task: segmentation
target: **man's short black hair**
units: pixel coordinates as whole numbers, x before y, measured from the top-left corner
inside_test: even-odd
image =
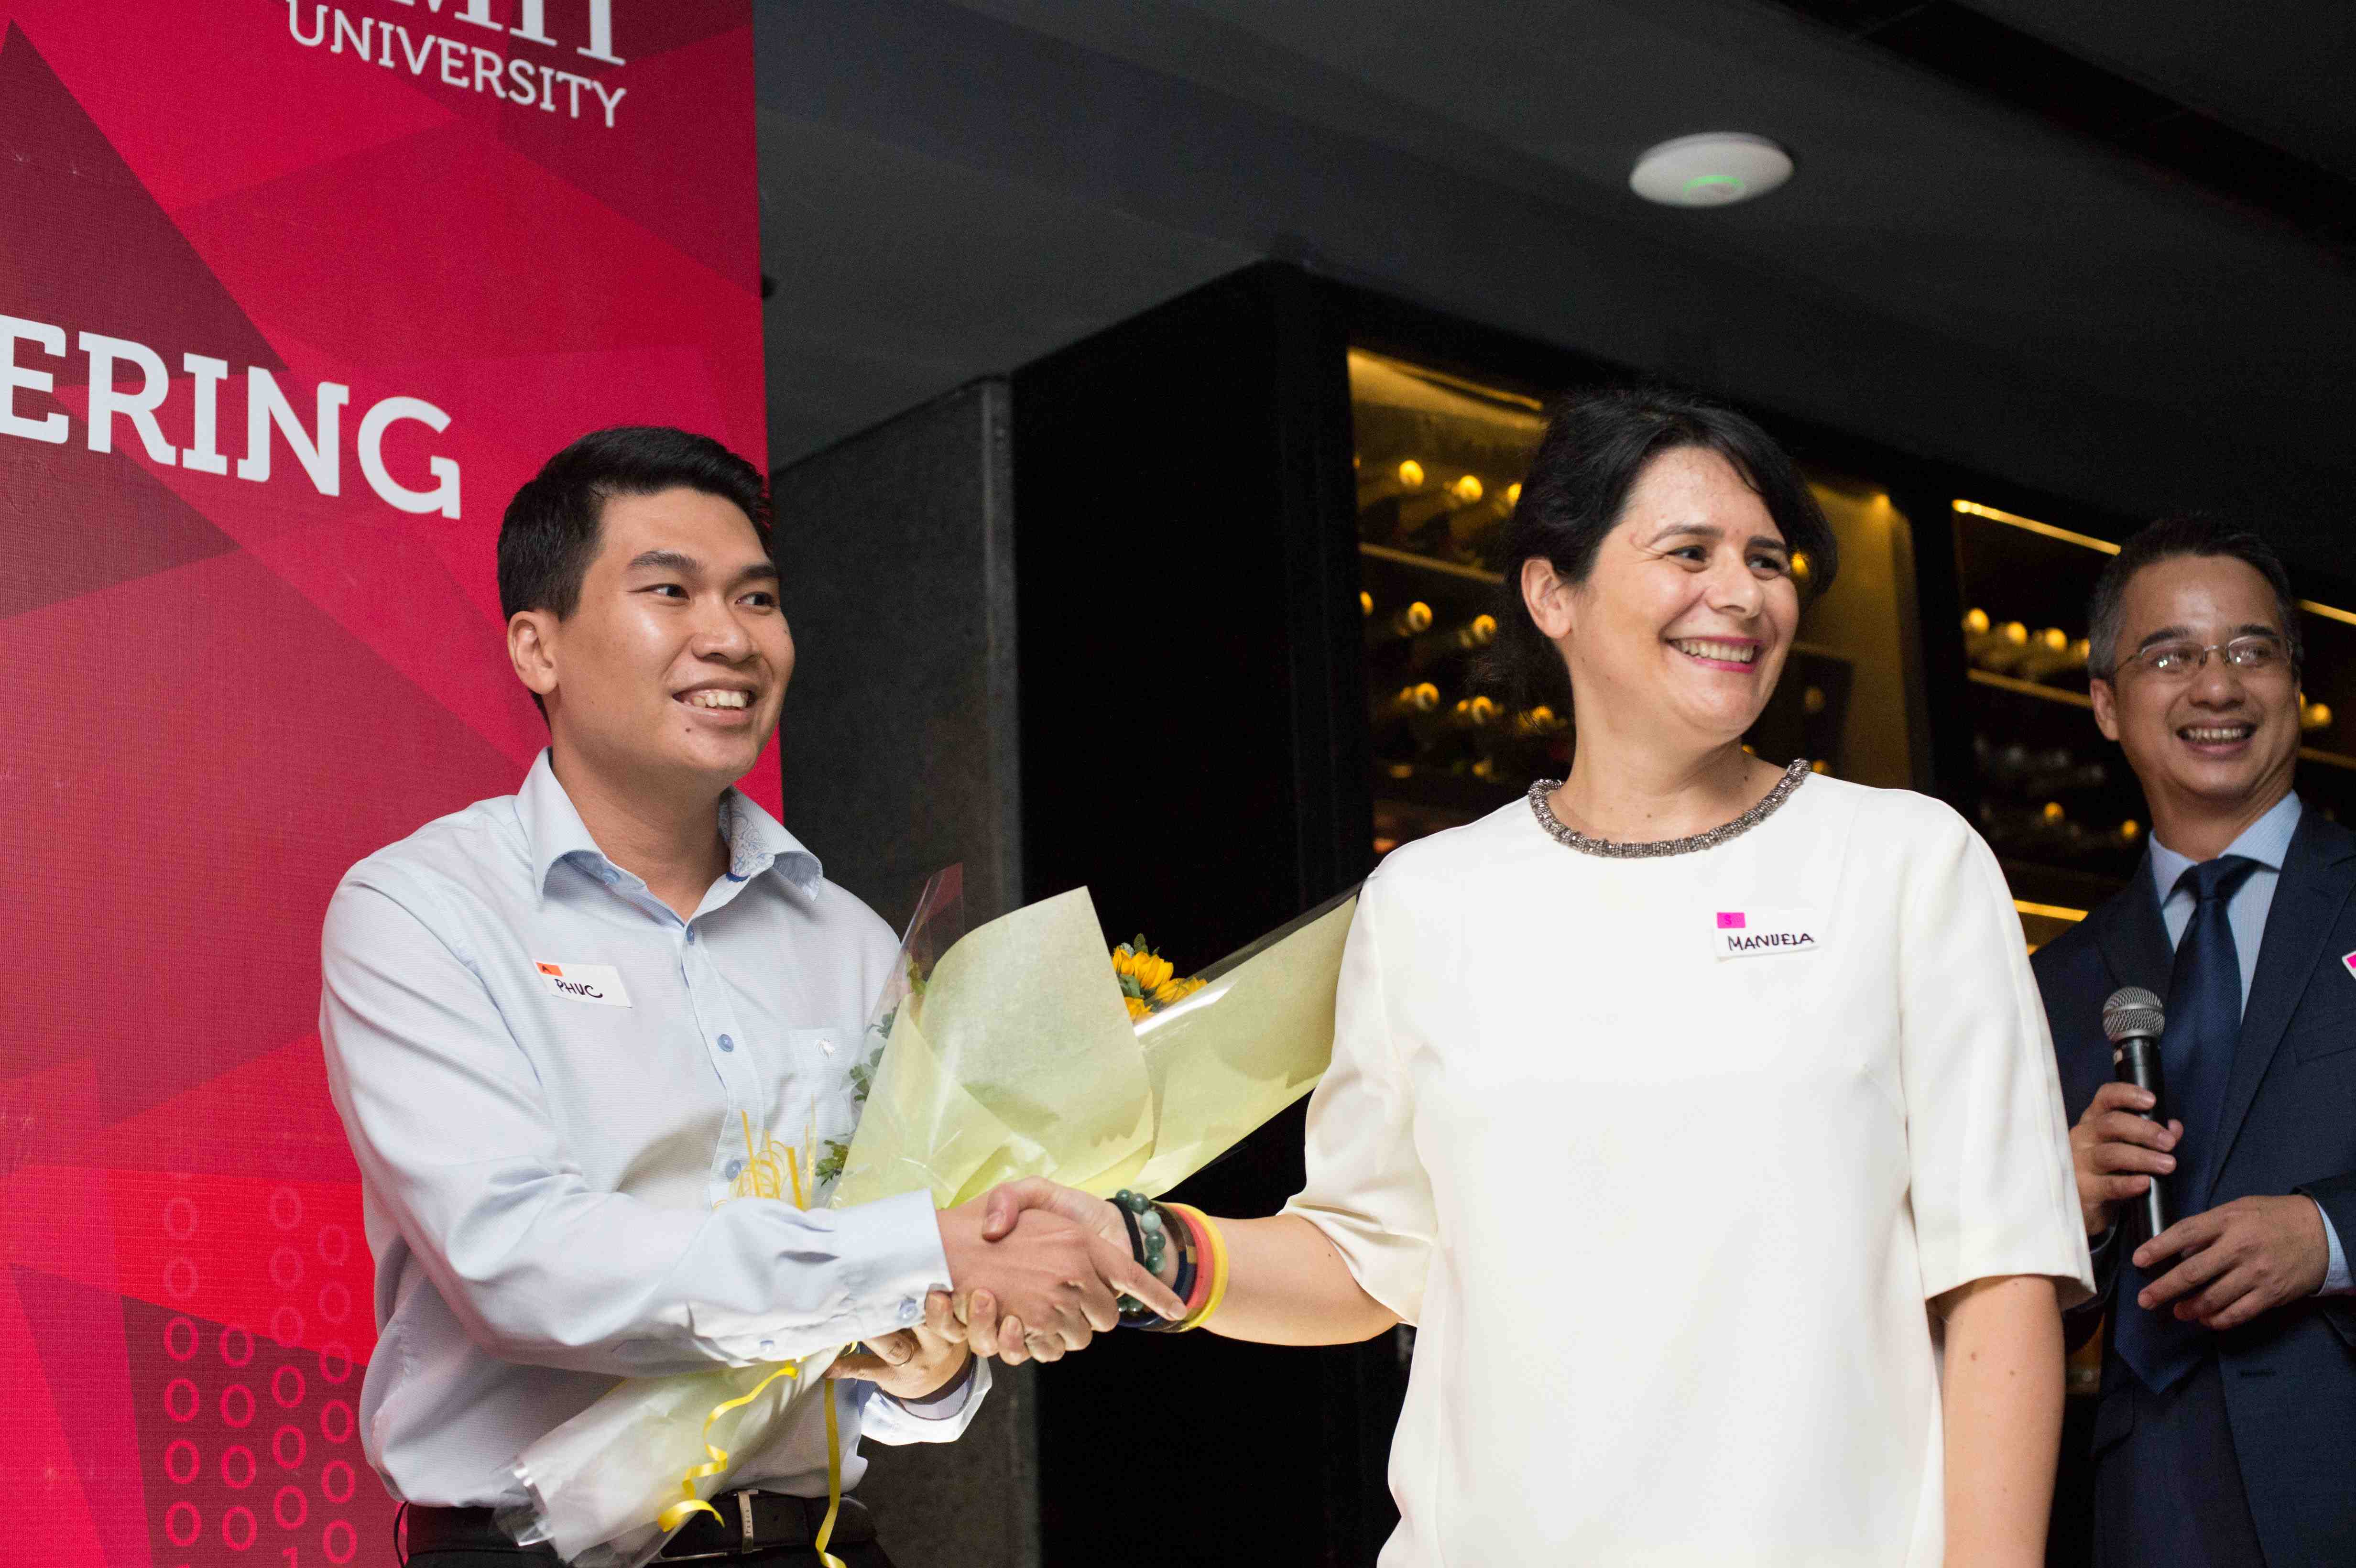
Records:
[[[712,438],[665,426],[626,426],[599,430],[582,436],[555,455],[518,492],[506,509],[498,545],[498,581],[504,620],[524,610],[549,610],[562,620],[577,607],[587,568],[597,552],[604,503],[617,496],[646,496],[684,487],[732,502],[747,515],[766,550],[770,542],[770,512],[765,480],[755,466]]]
[[[2230,521],[2204,515],[2167,517],[2150,524],[2131,537],[2103,570],[2092,592],[2089,606],[2090,674],[2098,679],[2115,679],[2120,663],[2124,594],[2131,579],[2145,568],[2181,557],[2229,558],[2241,560],[2264,577],[2273,591],[2294,671],[2303,667],[2303,642],[2299,612],[2286,568],[2271,546],[2254,531]]]

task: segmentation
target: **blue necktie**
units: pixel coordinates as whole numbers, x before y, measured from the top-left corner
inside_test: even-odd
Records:
[[[2193,894],[2197,903],[2176,951],[2159,1050],[2168,1109],[2186,1128],[2176,1152],[2179,1168],[2164,1180],[2171,1224],[2205,1209],[2214,1178],[2219,1124],[2241,1026],[2243,1002],[2240,962],[2228,914],[2229,900],[2260,863],[2244,857],[2226,856],[2187,868],[2176,886]],[[2126,1264],[2117,1301],[2116,1343],[2122,1357],[2149,1389],[2162,1392],[2193,1369],[2210,1346],[2211,1331],[2174,1317],[2175,1300],[2147,1312],[2134,1298],[2156,1275]],[[2181,1255],[2163,1261],[2158,1272],[2163,1275],[2181,1262]]]

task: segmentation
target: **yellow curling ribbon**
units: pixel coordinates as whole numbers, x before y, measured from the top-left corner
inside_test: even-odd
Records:
[[[841,1456],[834,1396],[831,1389],[825,1391],[825,1426],[828,1443],[829,1481],[829,1507],[813,1543],[814,1548],[826,1568],[846,1568],[845,1564],[829,1552],[828,1547],[836,1523],[841,1499]]]
[[[785,1198],[788,1174],[793,1178],[796,1207],[807,1207],[802,1200],[798,1171],[792,1167],[794,1151],[764,1136],[761,1147],[756,1153],[748,1113],[739,1112],[744,1127],[747,1157],[743,1172],[734,1179],[732,1197]]]
[[[745,1167],[734,1183],[732,1196],[782,1199],[789,1183],[793,1203],[806,1209],[808,1195],[815,1189],[814,1125],[800,1152],[765,1136],[756,1152],[748,1113],[741,1113],[747,1156]],[[669,1533],[700,1512],[722,1519],[717,1509],[697,1495],[697,1482],[725,1473],[731,1454],[710,1442],[711,1428],[721,1416],[753,1403],[782,1378],[800,1379],[800,1361],[781,1364],[746,1393],[713,1406],[703,1423],[703,1443],[709,1461],[688,1469],[681,1481],[682,1499],[665,1508],[658,1516],[658,1526]],[[841,1445],[833,1391],[824,1391],[824,1419],[828,1456],[829,1507],[812,1545],[825,1568],[848,1568],[845,1563],[828,1550],[842,1497]]]
[[[668,1506],[658,1517],[658,1523],[666,1531],[673,1531],[698,1512],[708,1513],[716,1519],[722,1518],[717,1509],[695,1494],[696,1481],[723,1473],[729,1462],[729,1452],[710,1443],[710,1428],[722,1415],[752,1403],[781,1378],[799,1378],[799,1362],[789,1362],[780,1366],[746,1394],[720,1403],[710,1412],[704,1423],[704,1445],[710,1462],[689,1468],[682,1481],[683,1500]],[[836,1468],[830,1435],[830,1474]]]

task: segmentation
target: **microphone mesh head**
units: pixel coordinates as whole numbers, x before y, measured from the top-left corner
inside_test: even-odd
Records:
[[[2129,986],[2116,990],[2104,1001],[2102,1021],[2107,1039],[2115,1043],[2131,1036],[2158,1036],[2164,1029],[2164,1010],[2160,1000],[2151,990]]]

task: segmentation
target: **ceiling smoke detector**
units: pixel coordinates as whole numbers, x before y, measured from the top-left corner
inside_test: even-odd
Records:
[[[1680,137],[1657,144],[1641,155],[1630,175],[1630,187],[1637,195],[1655,203],[1684,208],[1721,207],[1766,194],[1784,183],[1793,172],[1794,162],[1784,150],[1766,138],[1743,133],[1708,133]]]

